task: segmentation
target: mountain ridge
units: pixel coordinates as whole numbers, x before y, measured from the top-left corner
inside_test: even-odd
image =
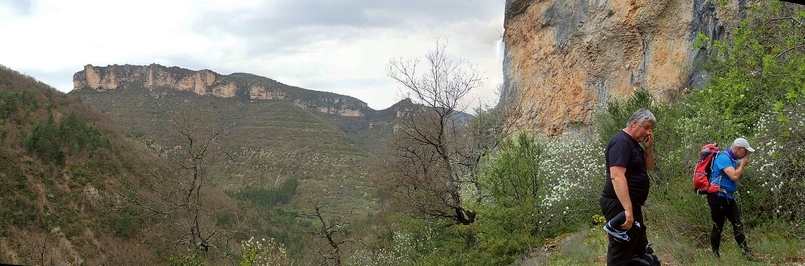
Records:
[[[101,99],[87,90],[101,93],[119,91],[123,94],[130,94],[135,92],[121,92],[130,89],[147,91],[151,98],[157,99],[174,96],[181,92],[192,93],[201,96],[209,96],[225,99],[233,99],[242,103],[265,101],[287,101],[294,105],[310,111],[332,127],[349,135],[352,139],[370,150],[372,154],[382,157],[387,153],[386,141],[392,132],[394,121],[412,111],[418,104],[407,98],[400,101],[385,109],[375,110],[371,108],[364,102],[354,97],[330,92],[311,90],[286,84],[270,78],[243,72],[238,72],[227,75],[220,74],[208,69],[192,70],[176,66],[169,67],[156,64],[145,65],[115,64],[102,67],[87,64],[82,70],[75,73],[73,77],[74,89],[67,94],[80,95],[89,99]],[[127,101],[125,97],[115,96],[113,102],[90,100],[105,113],[114,113],[114,105]],[[467,121],[472,115],[462,112],[459,115],[461,121]],[[144,114],[159,115],[153,112],[161,107],[155,109],[141,110]],[[140,107],[148,100],[137,95]],[[132,128],[132,130],[142,132],[142,129]]]
[[[208,69],[196,70],[191,70],[175,66],[168,67],[157,64],[143,65],[109,65],[105,67],[95,66],[88,64],[73,76],[73,91],[85,89],[92,89],[100,92],[124,88],[142,88],[154,91],[161,89],[170,89],[180,91],[188,91],[200,95],[211,95],[223,98],[238,98],[244,100],[262,100],[277,99],[288,100],[301,107],[325,113],[351,117],[362,117],[378,111],[371,108],[364,102],[354,97],[329,92],[315,91],[285,84],[273,79],[253,74],[242,72],[238,72],[227,75],[223,75]]]

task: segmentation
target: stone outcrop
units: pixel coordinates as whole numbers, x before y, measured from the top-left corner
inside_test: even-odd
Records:
[[[516,106],[519,115],[514,124],[522,130],[550,135],[561,134],[576,125],[590,125],[594,108],[612,98],[621,98],[642,87],[647,89],[659,100],[664,100],[687,87],[703,86],[708,75],[692,62],[706,57],[708,50],[691,50],[691,45],[701,31],[712,40],[721,38],[737,25],[746,4],[745,0],[740,0],[717,6],[706,0],[679,0],[659,1],[637,0],[506,0],[506,7],[504,40],[506,46],[504,64],[504,88],[500,104]]]
[[[245,100],[288,100],[299,106],[323,113],[354,117],[361,117],[371,110],[366,103],[352,97],[325,92],[318,92],[286,85],[268,78],[244,73],[237,73],[229,75],[221,75],[210,70],[193,71],[177,67],[167,67],[156,64],[152,64],[148,66],[128,65],[113,65],[105,67],[86,65],[83,70],[75,73],[73,78],[74,86],[73,90],[92,89],[100,92],[118,89],[145,89],[154,91],[169,90],[191,92],[196,94],[227,98],[239,97]]]

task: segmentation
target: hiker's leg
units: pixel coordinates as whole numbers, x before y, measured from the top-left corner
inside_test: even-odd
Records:
[[[635,221],[639,222],[641,226],[641,229],[636,238],[633,242],[635,242],[634,249],[635,250],[634,254],[641,255],[646,253],[646,247],[648,246],[647,233],[647,227],[644,222],[644,218],[642,210],[642,206],[634,206],[634,217]]]
[[[642,206],[635,206],[635,221],[639,222],[640,226],[640,229],[632,242],[634,251],[632,256],[631,265],[661,266],[661,265],[656,255],[652,254],[648,254],[647,247],[648,247],[647,232],[647,226],[644,222],[645,219],[644,214],[642,211]]]
[[[728,206],[726,206],[726,217],[731,223],[733,227],[733,234],[737,244],[744,250],[748,250],[742,223],[740,217],[740,211],[737,204],[734,199],[728,200]]]
[[[720,247],[721,234],[725,220],[725,209],[726,198],[720,197],[716,194],[707,194],[708,205],[710,206],[711,217],[713,224],[710,239],[712,250],[714,252],[718,252]]]
[[[607,234],[609,242],[607,252],[607,265],[627,265],[632,257],[633,250],[630,249],[631,245],[630,244],[637,241],[632,241],[628,243],[620,243],[614,239],[612,235]],[[602,213],[607,220],[610,220],[620,213],[624,211],[619,201],[616,199],[605,198],[603,196],[600,200],[600,204]]]

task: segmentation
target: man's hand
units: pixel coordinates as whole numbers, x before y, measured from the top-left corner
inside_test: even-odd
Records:
[[[634,219],[632,211],[625,211],[625,220],[624,224],[620,225],[623,230],[629,230],[632,226],[634,223]]]
[[[646,139],[645,142],[645,146],[646,150],[650,150],[652,147],[654,142],[653,133],[647,133]]]

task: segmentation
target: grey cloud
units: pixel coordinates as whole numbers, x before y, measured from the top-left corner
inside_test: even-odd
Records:
[[[307,0],[294,0],[292,1],[284,1],[279,5],[278,22],[284,22],[294,25],[311,25],[326,26],[341,25],[363,27],[396,27],[403,26],[414,21],[419,21],[440,23],[477,18],[489,16],[481,6],[487,5],[493,7],[492,0],[451,0],[447,1],[417,0],[387,0],[383,1],[371,0],[333,1]]]
[[[198,22],[195,26],[197,30],[207,35],[224,32],[248,38],[252,49],[271,50],[277,53],[290,53],[307,43],[315,42],[322,39],[349,41],[383,29],[398,29],[402,31],[415,31],[420,27],[428,25],[439,25],[461,21],[485,20],[498,15],[503,10],[497,10],[499,5],[492,0],[444,0],[440,1],[424,0],[388,0],[384,1],[372,0],[327,1],[317,0],[278,0],[259,8],[254,8],[245,13],[237,15],[213,12],[204,15],[204,20]]]
[[[5,0],[0,2],[0,7],[8,7],[7,11],[10,10],[21,15],[31,15],[33,10],[33,4],[36,0]]]

